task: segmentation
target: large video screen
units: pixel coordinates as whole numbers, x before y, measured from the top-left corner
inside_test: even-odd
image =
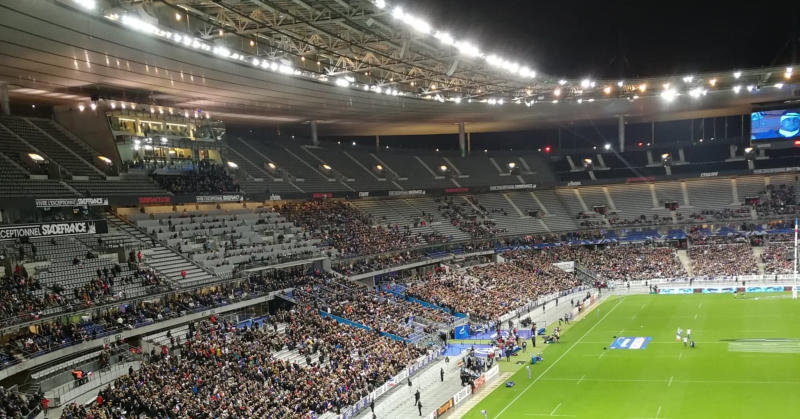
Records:
[[[755,141],[766,140],[796,139],[800,137],[800,109],[796,108],[792,109],[787,109],[756,111],[751,113],[751,140]]]

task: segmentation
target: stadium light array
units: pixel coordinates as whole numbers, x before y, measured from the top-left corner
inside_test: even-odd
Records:
[[[232,169],[237,169],[239,165],[232,161],[228,161],[227,164],[228,167]]]
[[[37,163],[41,163],[45,161],[45,160],[41,155],[34,153],[28,153],[28,157],[33,161]]]
[[[689,91],[689,95],[693,98],[698,98],[707,94],[707,90],[699,87],[696,87]]]
[[[678,95],[677,91],[674,88],[668,87],[659,95],[667,102],[672,102]]]
[[[73,0],[73,3],[89,11],[93,11],[96,7],[96,0]]]
[[[424,35],[432,36],[438,40],[443,44],[454,48],[458,50],[460,54],[468,56],[482,59],[492,67],[505,71],[513,75],[523,78],[535,78],[537,73],[528,66],[521,64],[517,60],[507,59],[492,53],[485,53],[470,41],[457,39],[448,32],[434,29],[432,25],[426,20],[420,17],[407,12],[400,6],[396,6],[392,8],[391,15],[394,19],[403,23],[415,31]],[[372,2],[378,9],[382,10],[388,8],[388,3],[384,0],[373,0]]]
[[[248,52],[231,49],[223,45],[214,45],[189,33],[181,33],[170,28],[158,26],[158,22],[129,13],[110,12],[104,17],[133,31],[158,38],[179,47],[211,55],[221,59],[242,64],[251,64],[253,68],[345,87],[394,96],[403,96],[459,104],[464,99],[471,103],[472,98],[460,96],[445,97],[443,93],[434,95],[431,91],[421,92],[401,91],[391,88],[359,83],[354,78],[328,77],[331,75],[297,69],[287,60],[265,59]],[[537,76],[535,71],[519,60],[503,57],[499,54],[483,51],[480,47],[449,32],[436,28],[434,24],[419,16],[406,12],[401,6],[391,4],[385,0],[370,0],[377,10],[387,10],[389,17],[423,36],[433,37],[445,46],[452,47],[462,55],[482,60],[489,66],[522,79],[530,79]],[[674,87],[674,96],[685,94],[694,96],[691,85],[702,78],[714,89],[719,81],[727,82],[740,79],[744,73],[740,70],[731,72],[733,78],[706,77],[686,74],[682,79],[687,86],[685,90]],[[586,95],[586,90],[595,87],[598,82],[586,78],[578,81],[562,79],[556,81],[560,87],[573,82],[582,90],[568,91],[554,90],[554,94],[570,101],[577,101],[580,95]],[[620,92],[636,92],[642,94],[648,90],[648,82],[644,80],[633,81],[627,86],[623,79],[616,82]],[[71,0],[87,12],[97,7],[96,0]],[[511,97],[496,98],[492,101],[478,100],[489,105],[496,105],[516,99]],[[611,81],[605,81],[601,92],[607,96],[612,96]],[[789,80],[793,75],[793,67],[786,67],[782,79]],[[673,91],[666,89],[660,95],[669,101],[673,96]],[[784,86],[778,81],[761,82],[780,88]],[[219,28],[221,38],[225,35],[226,28]],[[626,100],[633,100],[639,97],[626,95]],[[175,20],[181,20],[181,13],[175,13]],[[252,48],[255,43],[252,39],[248,39]],[[580,100],[591,102],[595,97]],[[734,94],[739,94],[739,90],[733,88]],[[533,102],[524,102],[529,108]],[[298,57],[302,62],[305,57]],[[514,100],[521,105],[522,101]],[[747,90],[754,92],[755,88]],[[483,93],[478,89],[477,94]]]
[[[611,149],[611,145],[610,143],[606,143],[604,146],[605,151],[606,150],[610,150]]]
[[[98,155],[98,159],[108,166],[110,166],[113,164],[112,160],[104,156],[100,155],[99,157]]]

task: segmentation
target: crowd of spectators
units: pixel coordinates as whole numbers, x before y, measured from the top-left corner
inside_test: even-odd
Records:
[[[693,222],[724,221],[735,220],[743,220],[752,218],[749,208],[741,207],[737,207],[735,208],[711,209],[707,209],[695,212],[689,215],[689,220]]]
[[[133,329],[140,326],[173,318],[183,315],[253,297],[268,292],[299,286],[306,283],[310,278],[304,270],[298,268],[293,270],[267,271],[251,275],[247,280],[199,290],[170,294],[157,300],[143,301],[94,311],[77,322],[61,319],[48,320],[37,323],[8,336],[0,351],[0,370],[19,361],[34,357],[67,346],[98,338],[119,331]]]
[[[351,256],[375,254],[421,246],[427,243],[426,238],[418,233],[413,232],[409,226],[390,225],[384,226],[373,226],[372,217],[344,201],[332,200],[313,200],[301,202],[288,203],[281,206],[279,210],[286,218],[323,240],[328,245],[338,250],[341,255],[347,257]],[[439,240],[434,236],[431,240]]]
[[[622,245],[611,244],[603,246],[561,246],[546,248],[539,250],[521,250],[504,253],[504,257],[523,267],[531,270],[540,269],[544,266],[559,262],[574,262],[589,270],[599,281],[621,281],[684,277],[686,273],[674,249],[667,246],[657,246],[653,244],[628,244]]]
[[[10,389],[0,386],[0,417],[5,418],[13,419],[30,417],[38,412],[43,395],[39,394],[31,395],[21,393],[14,388]]]
[[[499,213],[503,215],[507,215],[503,209],[488,209],[481,204],[474,196],[467,196],[468,201],[457,203],[453,197],[446,197],[442,199],[437,199],[438,206],[437,208],[443,217],[449,219],[452,225],[457,227],[461,231],[468,233],[472,239],[484,239],[496,237],[507,231],[501,228],[493,221],[489,217],[491,213]]]
[[[668,216],[662,216],[655,214],[649,216],[645,215],[641,215],[637,217],[629,218],[622,218],[617,212],[611,212],[606,218],[611,226],[642,226],[665,225],[672,224],[673,222],[672,217]]]
[[[692,272],[695,277],[733,277],[741,275],[758,274],[758,268],[749,242],[744,242],[738,241],[729,243],[719,243],[700,245],[692,245],[689,249],[688,254],[692,261]]]
[[[235,179],[221,166],[208,161],[202,160],[194,167],[189,170],[183,172],[179,175],[163,174],[157,174],[153,177],[161,187],[175,194],[216,194],[228,192],[239,192],[240,188]]]
[[[424,252],[416,250],[410,250],[405,252],[361,258],[356,260],[343,261],[336,264],[333,269],[340,273],[347,276],[376,271],[392,267],[415,262],[421,260],[426,257]]]
[[[18,264],[10,276],[0,277],[0,312],[9,324],[22,321],[35,320],[41,317],[46,310],[55,309],[62,311],[89,307],[126,298],[123,292],[115,292],[115,285],[139,284],[149,292],[159,290],[162,284],[161,278],[151,269],[143,267],[137,267],[126,275],[122,275],[123,271],[119,264],[98,268],[95,277],[67,291],[61,283],[54,283],[44,286],[34,275],[30,275],[24,267]]]
[[[380,332],[384,332],[407,339],[413,339],[416,332],[418,338],[434,331],[433,324],[438,323],[445,325],[451,324],[455,319],[452,315],[443,311],[425,307],[415,303],[408,302],[390,293],[374,292],[360,286],[349,284],[346,280],[338,279],[328,276],[318,276],[314,280],[295,290],[294,295],[301,302],[337,316],[362,324]]]
[[[771,241],[765,244],[761,257],[764,264],[765,273],[770,274],[787,274],[793,272],[793,260],[790,259],[790,254],[793,250],[793,243],[786,241]]]
[[[765,190],[759,194],[759,202],[755,206],[756,211],[760,217],[779,215],[786,215],[797,214],[800,210],[796,196],[796,186],[791,184],[781,184],[779,185],[767,185]]]
[[[353,404],[395,375],[412,361],[423,355],[425,351],[381,336],[374,332],[342,325],[315,314],[309,306],[299,306],[290,312],[279,313],[280,320],[286,323],[285,335],[279,336],[269,327],[237,328],[231,323],[205,321],[193,328],[193,332],[170,353],[153,357],[141,369],[119,379],[99,393],[101,404],[88,409],[76,407],[69,411],[70,418],[115,417],[119,415],[115,409],[123,409],[130,416],[163,417],[244,417],[307,418],[341,410]],[[293,347],[303,354],[314,355],[316,360],[304,365],[277,359],[273,353],[283,347]]]
[[[573,288],[579,284],[575,276],[545,263],[541,264],[532,261],[533,265],[521,267],[513,263],[493,263],[471,267],[463,273],[446,270],[441,271],[427,278],[407,284],[406,293],[411,296],[457,312],[469,314],[471,319],[481,321],[494,321],[504,314],[524,305],[542,295]]]

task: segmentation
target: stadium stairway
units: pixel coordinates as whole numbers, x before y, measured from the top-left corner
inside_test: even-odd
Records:
[[[376,401],[375,408],[375,414],[378,418],[397,419],[404,418],[419,417],[419,412],[414,402],[414,393],[419,389],[421,397],[423,416],[427,417],[440,406],[448,400],[461,389],[458,363],[461,357],[452,358],[447,365],[442,358],[422,371],[411,377],[412,385],[410,390],[406,380],[397,384],[394,389]],[[359,419],[368,419],[372,417],[371,409],[367,408],[355,416]],[[445,381],[440,381],[440,368],[445,368]]]
[[[688,250],[682,249],[677,251],[677,255],[687,273],[688,276],[691,277],[693,276],[692,263],[687,251]]]
[[[213,275],[174,251],[162,245],[159,245],[149,249],[142,251],[143,257],[143,262],[165,276],[171,281],[181,287],[185,287],[212,281],[215,279]],[[186,280],[181,279],[181,271],[186,270]]]
[[[755,258],[756,264],[758,268],[758,275],[765,275],[765,264],[763,263],[762,256],[765,247],[757,246],[756,247],[752,247],[752,251]]]
[[[152,240],[144,233],[128,223],[112,214],[107,214],[107,221],[110,232],[116,231],[120,234],[124,234],[128,236],[126,241],[126,245],[131,244],[136,244],[138,248],[143,249],[152,247]]]

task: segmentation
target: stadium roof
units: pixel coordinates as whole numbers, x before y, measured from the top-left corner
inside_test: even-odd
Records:
[[[560,80],[480,49],[476,44],[441,32],[420,17],[403,12],[384,0],[166,0],[162,2],[85,0],[53,0],[34,2],[0,0],[0,55],[0,79],[9,82],[12,96],[53,103],[88,103],[90,97],[207,112],[215,118],[252,123],[287,124],[316,120],[321,134],[372,135],[450,133],[463,121],[471,132],[523,130],[547,123],[625,116],[630,119],[671,119],[745,113],[753,103],[782,101],[794,97],[793,70],[783,67],[631,80]]]

